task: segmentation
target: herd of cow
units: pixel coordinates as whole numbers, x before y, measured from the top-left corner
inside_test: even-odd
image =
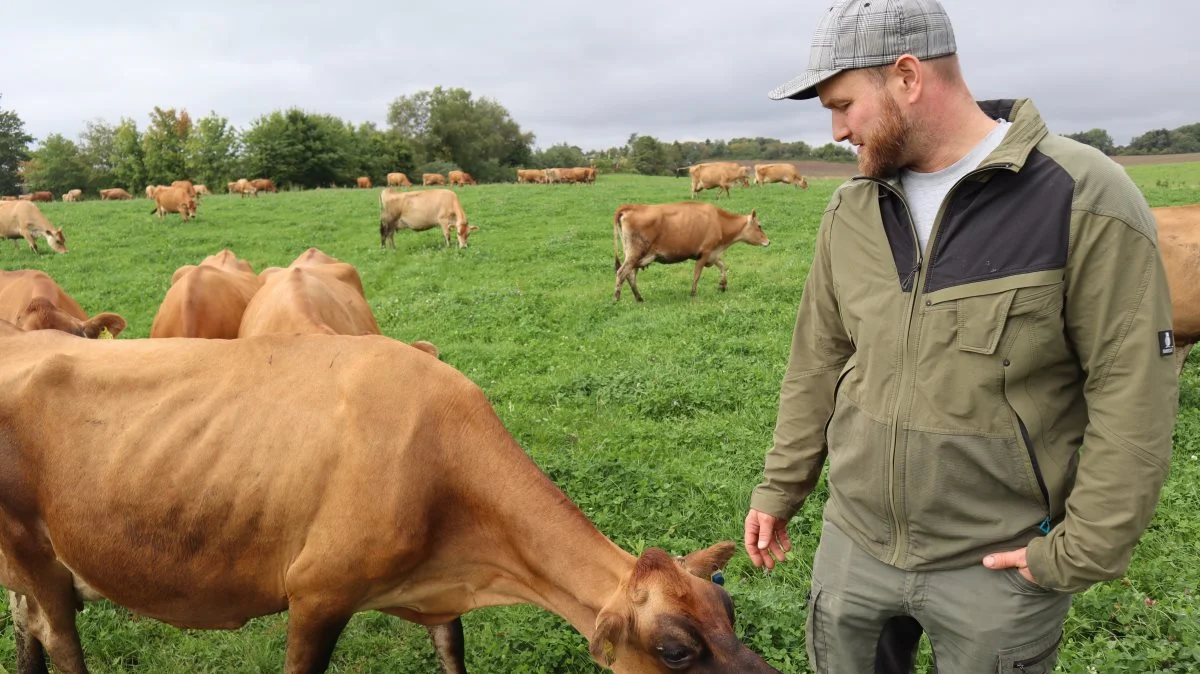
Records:
[[[558,614],[588,639],[591,656],[601,665],[625,672],[710,671],[775,672],[736,637],[732,600],[715,579],[736,549],[727,541],[679,558],[653,547],[635,558],[610,541],[526,456],[476,385],[442,360],[434,343],[397,341],[380,333],[355,266],[311,248],[284,267],[255,271],[228,248],[175,272],[146,338],[111,340],[127,327],[115,312],[90,316],[45,272],[29,270],[0,272],[0,401],[0,580],[9,593],[20,674],[45,673],[47,655],[60,672],[87,672],[74,617],[84,601],[103,598],[168,624],[192,628],[237,628],[251,618],[288,610],[286,673],[325,672],[340,632],[354,613],[375,609],[426,626],[445,672],[465,672],[461,614],[485,606],[530,602]],[[701,201],[622,205],[614,212],[615,301],[626,282],[638,301],[637,270],[652,264],[695,260],[692,295],[704,266],[717,266],[726,287],[723,253],[733,242],[769,246],[755,210],[740,215]],[[1180,367],[1200,333],[1200,206],[1153,209],[1171,289]],[[471,226],[454,190],[395,191],[388,187],[379,193],[381,247],[400,229],[442,228],[445,244],[466,247]],[[0,235],[66,252],[65,238],[31,202],[0,202]],[[173,204],[190,212],[200,185],[176,184],[147,191],[160,215]],[[745,167],[709,166],[692,171],[693,185],[747,183]],[[802,177],[779,181],[807,187]]]

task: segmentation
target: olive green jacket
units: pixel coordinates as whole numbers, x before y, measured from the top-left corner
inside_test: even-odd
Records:
[[[828,203],[819,229],[814,260],[805,284],[781,393],[773,447],[766,456],[764,480],[753,492],[751,507],[783,519],[791,518],[814,487],[828,457],[830,493],[824,516],[879,560],[907,570],[934,570],[980,563],[985,554],[1028,546],[1029,570],[1042,586],[1070,593],[1124,573],[1136,542],[1152,517],[1169,463],[1179,389],[1169,342],[1172,319],[1166,276],[1156,243],[1155,222],[1143,196],[1120,167],[1092,148],[1049,132],[1029,99],[980,102],[985,112],[1014,122],[999,147],[950,191],[934,222],[928,250],[920,252],[900,183],[858,176],[839,188]]]

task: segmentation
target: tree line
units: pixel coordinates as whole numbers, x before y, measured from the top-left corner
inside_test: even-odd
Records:
[[[853,152],[832,142],[818,147],[764,137],[690,141],[667,141],[634,132],[622,146],[587,151],[566,142],[534,150],[535,134],[523,130],[500,103],[459,88],[435,88],[396,98],[387,108],[387,129],[370,122],[359,124],[294,107],[264,114],[240,130],[216,112],[196,120],[185,110],[155,107],[143,127],[128,117],[114,124],[103,120],[90,121],[74,141],[56,132],[35,143],[16,112],[0,108],[0,196],[43,189],[58,194],[77,187],[93,194],[101,188],[120,187],[137,194],[147,186],[186,178],[218,189],[237,178],[269,178],[284,188],[309,188],[352,185],[360,175],[381,183],[388,172],[401,171],[412,175],[461,169],[483,182],[515,180],[515,169],[594,165],[603,170],[672,176],[679,167],[715,160],[797,160],[854,161]],[[1098,128],[1068,136],[1112,154],[1157,154],[1200,151],[1200,124],[1149,131],[1123,147],[1115,147],[1108,132]]]

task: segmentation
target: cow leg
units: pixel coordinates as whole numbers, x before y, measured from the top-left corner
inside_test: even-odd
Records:
[[[636,279],[639,268],[634,265],[629,276],[629,286],[637,302],[643,302],[643,298],[637,288]]]
[[[337,641],[352,613],[337,602],[324,601],[318,594],[310,598],[298,599],[292,598],[289,605],[285,674],[323,674],[327,669]]]
[[[44,648],[39,640],[28,632],[28,609],[25,597],[9,591],[8,600],[13,622],[14,632],[16,664],[18,674],[49,674],[45,658]]]
[[[27,231],[23,232],[23,236],[26,241],[32,250],[36,254],[40,254],[37,248],[36,243],[36,239],[32,235],[32,234]],[[16,243],[15,239],[13,243]]]
[[[710,263],[710,266],[714,264],[720,269],[720,278],[718,286],[718,290],[722,292],[726,291],[727,281],[727,270],[722,258],[717,258]]]
[[[1189,354],[1194,344],[1189,344],[1181,347],[1176,346],[1176,360],[1177,378],[1182,375]]]
[[[697,261],[694,269],[693,280],[690,294],[694,297],[697,291],[698,282],[701,276],[704,267],[708,265],[707,256],[701,255]]]
[[[460,617],[446,624],[426,626],[433,644],[444,674],[466,674],[464,636],[463,625]]]
[[[17,638],[18,674],[41,674],[47,671],[43,651],[47,653],[57,672],[61,674],[88,674],[81,645],[75,622],[78,601],[69,571],[56,565],[35,578],[36,596],[25,594],[21,608],[24,615],[19,617],[14,610],[14,626],[22,619],[25,625],[24,639]]]

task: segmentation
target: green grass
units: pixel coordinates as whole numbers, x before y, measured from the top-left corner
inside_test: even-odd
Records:
[[[620,203],[658,203],[688,198],[685,179],[602,175],[595,186],[488,185],[459,190],[471,222],[480,226],[467,250],[445,249],[439,231],[397,233],[397,251],[379,251],[376,190],[323,190],[245,198],[218,196],[204,199],[197,222],[150,217],[147,200],[43,205],[44,212],[67,232],[69,255],[36,255],[0,242],[0,268],[44,268],[90,312],[117,311],[130,322],[124,338],[145,338],[173,271],[228,246],[260,269],[286,265],[310,245],[357,266],[383,332],[400,340],[433,340],[447,361],[480,385],[513,435],[545,472],[619,545],[635,554],[653,545],[678,555],[724,539],[739,541],[745,509],[770,442],[791,332],[820,214],[838,181],[812,180],[808,192],[782,186],[733,190],[719,205],[745,213],[755,206],[773,243],[765,250],[738,244],[727,252],[729,291],[718,294],[716,269],[706,269],[696,298],[688,297],[692,265],[652,266],[638,276],[646,303],[636,304],[626,287],[620,302],[613,304],[612,213]],[[1185,374],[1172,470],[1158,513],[1123,582],[1104,583],[1076,597],[1059,663],[1061,671],[1192,671],[1200,668],[1200,566],[1196,544],[1200,535],[1200,374],[1194,363]],[[103,602],[90,604],[77,620],[92,672],[264,672],[282,669],[286,630],[284,616],[261,617],[236,632],[178,630]],[[768,577],[754,569],[740,550],[725,573],[744,641],[784,672],[804,672],[804,602],[825,494],[824,481],[791,525],[795,557]],[[523,606],[484,609],[465,615],[468,667],[475,672],[592,672],[585,640],[561,620],[537,608]],[[425,630],[381,614],[359,614],[344,632],[334,657],[334,672],[437,672]],[[1200,202],[1200,164],[1131,168],[1153,205]],[[11,624],[0,596],[0,668],[14,668]]]

